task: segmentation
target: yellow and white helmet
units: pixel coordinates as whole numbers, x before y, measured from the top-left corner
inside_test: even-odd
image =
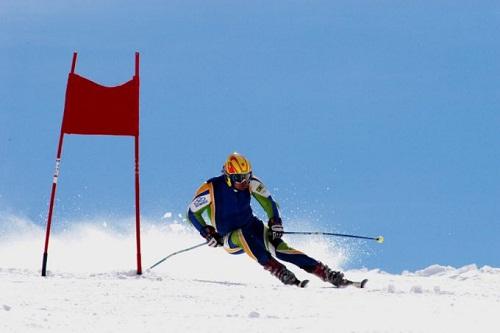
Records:
[[[247,158],[240,154],[235,152],[228,156],[224,164],[223,168],[223,172],[227,177],[229,185],[236,183],[248,182],[250,178],[252,173],[252,169],[251,164]]]

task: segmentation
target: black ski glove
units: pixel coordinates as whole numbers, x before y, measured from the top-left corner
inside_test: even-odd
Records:
[[[272,240],[279,239],[283,236],[284,228],[283,230],[282,222],[281,218],[277,217],[273,217],[275,218],[270,218],[268,222],[268,226],[271,232],[271,238]]]
[[[223,246],[223,238],[220,234],[216,232],[215,228],[211,226],[205,226],[201,233],[200,231],[201,236],[205,238],[206,239],[208,243],[207,244],[208,246],[213,247]]]

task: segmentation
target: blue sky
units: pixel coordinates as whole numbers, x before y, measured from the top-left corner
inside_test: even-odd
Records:
[[[405,269],[412,270],[436,263],[457,266],[472,263],[500,266],[500,211],[499,148],[500,6],[497,2],[427,1],[250,1],[92,1],[5,1],[0,4],[0,205],[2,212],[13,212],[44,225],[63,108],[65,88],[73,51],[79,52],[76,72],[104,85],[117,85],[132,78],[135,51],[141,52],[141,188],[143,216],[159,220],[165,211],[183,212],[198,184],[218,173],[227,154],[236,150],[249,156],[256,174],[263,178],[280,204],[286,222],[306,221],[307,229],[386,236],[386,245],[360,244],[368,253],[359,257],[358,265],[395,272]],[[66,136],[54,222],[99,216],[124,217],[133,215],[133,139],[124,137]]]

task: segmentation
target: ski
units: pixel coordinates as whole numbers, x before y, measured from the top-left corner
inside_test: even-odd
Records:
[[[344,288],[350,286],[352,286],[358,288],[364,288],[366,284],[368,281],[368,279],[364,279],[361,281],[356,281],[344,280],[344,282],[340,287],[340,288]]]
[[[344,278],[343,284],[337,287],[338,288],[344,288],[352,286],[352,287],[359,288],[364,288],[366,284],[368,281],[368,279],[364,279],[361,281],[352,281],[345,279]],[[296,279],[293,284],[300,288],[304,288],[308,286],[309,280],[302,280]]]
[[[309,282],[309,280],[303,280],[301,281],[297,279],[294,284],[298,287],[301,288],[305,288]]]

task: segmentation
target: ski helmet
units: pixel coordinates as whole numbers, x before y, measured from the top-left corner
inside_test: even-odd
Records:
[[[236,152],[234,152],[228,156],[224,164],[223,168],[223,172],[226,176],[229,181],[228,182],[229,185],[236,183],[240,183],[245,181],[249,181],[252,173],[252,169],[251,164],[244,156]]]

